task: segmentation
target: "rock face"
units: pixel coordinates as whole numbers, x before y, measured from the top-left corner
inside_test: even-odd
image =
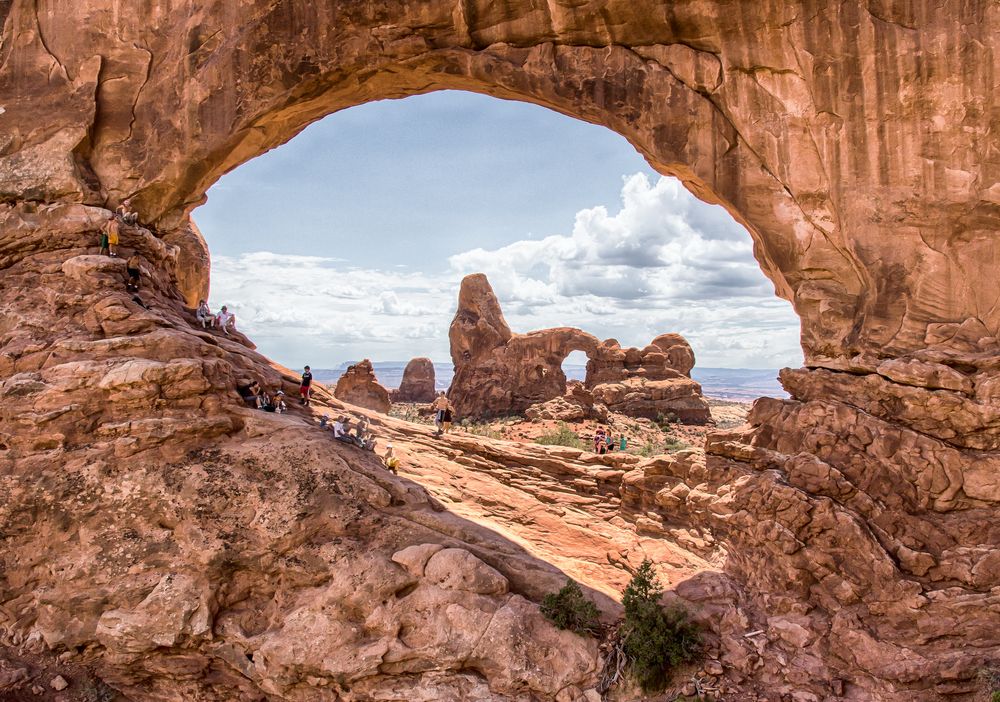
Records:
[[[363,361],[350,366],[337,382],[334,392],[335,397],[350,404],[387,414],[391,407],[389,392],[386,388],[378,383],[370,360],[364,359]]]
[[[676,419],[684,423],[703,424],[711,420],[710,410],[702,394],[700,385],[689,377],[695,362],[694,353],[687,341],[679,334],[665,334],[657,337],[643,349],[630,348],[622,349],[616,340],[606,340],[594,349],[588,361],[586,384],[592,391],[595,400],[614,412],[656,420]]]
[[[391,401],[398,402],[429,403],[436,397],[435,374],[433,363],[430,358],[412,358],[405,368],[399,388],[392,393]]]
[[[615,471],[577,465],[567,454],[520,456],[508,471],[535,461],[571,484],[540,492],[539,502],[587,489],[621,492],[622,512],[645,534],[693,533],[723,572],[679,582],[672,590],[713,616],[734,685],[765,699],[906,701],[971,700],[984,692],[977,672],[1000,656],[998,529],[1000,307],[994,289],[1000,262],[1000,172],[996,164],[998,95],[993,84],[1000,16],[986,0],[848,0],[836,3],[625,0],[602,2],[282,2],[108,3],[0,3],[0,534],[0,647],[79,656],[107,682],[139,699],[329,698],[490,700],[580,698],[593,682],[591,652],[524,615],[531,635],[515,634],[528,588],[497,595],[446,588],[443,580],[418,580],[391,558],[405,547],[437,543],[490,559],[413,487],[382,480],[364,458],[318,441],[295,416],[265,416],[239,406],[235,379],[256,376],[265,384],[295,385],[246,345],[192,327],[184,305],[206,283],[197,239],[185,236],[191,212],[222,174],[291,138],[312,121],[355,104],[442,89],[461,89],[536,103],[612,129],[705,200],[720,203],[748,228],[760,266],[801,317],[806,368],[782,374],[792,400],[757,403],[750,431],[715,435],[708,460],[653,460],[614,484]],[[147,229],[126,232],[122,247],[138,249],[153,272],[139,307],[124,292],[120,262],[96,258],[96,222],[130,194]],[[438,635],[467,607],[492,616],[481,645]],[[475,348],[496,348],[497,316],[483,313]],[[488,563],[512,584],[546,568],[516,570],[497,557]],[[546,339],[522,341],[524,359],[547,359]],[[437,622],[426,630],[406,626],[415,610]]]
[[[525,410],[525,416],[531,420],[555,420],[567,422],[579,421],[587,419],[595,419],[599,421],[606,421],[608,413],[607,407],[600,403],[595,403],[594,395],[581,381],[573,380],[568,382],[565,394],[542,403],[533,404]]]
[[[698,384],[688,377],[694,362],[694,353],[680,334],[663,334],[643,349],[622,349],[616,340],[598,341],[596,337],[579,330],[563,327],[513,335],[505,321],[498,301],[485,275],[473,274],[462,279],[457,312],[449,331],[455,375],[448,394],[460,417],[487,417],[520,413],[534,406],[531,416],[542,418],[566,418],[580,414],[592,417],[594,400],[608,409],[631,416],[655,419],[672,416],[688,423],[705,423],[712,417]],[[585,384],[589,394],[567,394],[566,378],[561,366],[570,351],[583,351],[589,356]]]
[[[448,394],[459,418],[496,416],[522,412],[533,404],[564,395],[567,379],[561,368],[562,361],[574,350],[591,350],[599,341],[593,336],[573,328],[555,328],[523,334],[513,334],[505,321],[498,301],[485,275],[474,274],[464,277],[460,288],[458,308],[449,330],[451,353],[455,374]]]

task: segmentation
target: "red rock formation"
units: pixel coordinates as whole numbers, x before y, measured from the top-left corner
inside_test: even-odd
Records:
[[[587,368],[586,385],[592,390],[595,400],[605,405],[609,410],[630,416],[656,420],[676,419],[684,423],[703,424],[711,420],[710,410],[702,395],[701,386],[689,377],[695,361],[693,350],[684,338],[676,333],[658,336],[644,349],[628,348],[622,349],[616,340],[610,339],[599,344],[590,355]]]
[[[173,262],[199,259],[166,245],[221,174],[282,143],[324,115],[370,100],[461,88],[541,104],[623,134],[660,172],[677,175],[698,196],[723,205],[748,227],[761,267],[800,316],[807,368],[783,375],[793,400],[759,403],[750,432],[713,438],[708,461],[653,461],[622,483],[637,530],[711,531],[723,576],[682,581],[673,589],[716,617],[722,652],[742,694],[774,699],[903,701],[970,700],[982,692],[978,671],[1000,655],[996,522],[1000,308],[996,303],[1000,187],[994,159],[998,95],[992,79],[1000,17],[986,0],[798,2],[612,0],[595,3],[426,3],[200,2],[62,2],[56,11],[30,0],[8,0],[0,5],[0,526],[3,535],[0,646],[76,657],[137,699],[225,699],[316,694],[420,699],[582,698],[593,679],[585,645],[570,635],[513,626],[521,596],[447,590],[444,580],[417,580],[391,557],[407,547],[457,539],[514,584],[546,569],[535,561],[518,571],[455,534],[455,518],[339,446],[319,443],[297,418],[243,410],[233,389],[239,376],[287,382],[268,362],[237,342],[192,328],[181,301],[197,288]],[[129,302],[116,263],[93,260],[96,221],[128,195],[157,234],[125,235],[154,268],[145,310]],[[539,461],[570,484],[537,494],[546,504],[579,488],[611,490],[614,472],[533,454],[502,464],[513,470]],[[496,627],[481,646],[442,635],[488,620]],[[422,631],[399,604],[407,605],[435,622],[417,642],[397,633]],[[456,608],[476,614],[454,628],[444,614]]]
[[[363,361],[349,366],[337,383],[334,390],[334,396],[346,403],[383,413],[388,413],[391,407],[389,392],[385,387],[378,383],[370,360],[364,359]]]
[[[449,332],[455,374],[449,390],[449,397],[459,417],[488,417],[522,412],[533,404],[561,396],[566,390],[566,378],[561,368],[562,363],[573,350],[589,350],[598,344],[596,338],[577,329],[557,328],[522,334],[512,334],[504,318],[497,299],[485,275],[475,274],[464,277],[460,288],[458,308]]]
[[[391,393],[391,398],[393,402],[431,403],[437,394],[435,386],[435,373],[433,362],[428,358],[413,358],[405,368],[399,388]]]
[[[607,407],[600,403],[596,403],[593,393],[588,390],[581,381],[573,380],[567,383],[565,394],[542,403],[533,404],[525,410],[525,416],[531,420],[556,420],[569,422],[593,419],[603,422],[607,420],[608,412]]]
[[[579,414],[587,397],[562,399],[567,387],[561,365],[571,351],[581,350],[588,354],[586,386],[592,391],[594,400],[615,412],[654,420],[671,416],[689,423],[706,423],[712,418],[700,388],[688,375],[694,364],[693,351],[680,334],[659,335],[646,349],[622,349],[614,339],[599,344],[596,337],[576,329],[564,327],[512,335],[485,274],[476,274],[464,277],[460,288],[458,309],[449,331],[455,375],[448,393],[460,416],[487,417],[525,412],[529,407],[553,401],[553,405],[531,411],[536,416]]]

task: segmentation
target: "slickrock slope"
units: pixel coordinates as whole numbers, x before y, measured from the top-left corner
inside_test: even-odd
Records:
[[[429,358],[422,357],[412,359],[407,363],[398,389],[391,393],[391,399],[395,402],[404,402],[427,403],[433,401],[437,394],[435,384],[435,372],[433,363]]]
[[[334,396],[345,402],[384,413],[388,412],[391,406],[389,392],[385,387],[378,383],[370,360],[365,359],[359,363],[349,366],[337,383],[334,390]]]
[[[621,133],[651,162],[747,225],[763,270],[801,317],[806,368],[783,373],[792,400],[757,403],[749,429],[710,438],[707,458],[638,464],[621,479],[617,541],[632,526],[657,541],[675,529],[707,535],[722,576],[695,575],[675,585],[715,625],[724,676],[745,693],[776,700],[966,701],[983,694],[977,672],[1000,658],[996,514],[1000,491],[1000,312],[994,282],[1000,269],[1000,170],[997,166],[996,4],[985,0],[848,0],[839,3],[623,0],[603,2],[248,2],[52,3],[10,0],[0,6],[0,643],[12,655],[68,656],[140,699],[494,699],[582,697],[593,680],[594,651],[579,639],[562,637],[538,622],[525,581],[557,585],[562,576],[500,536],[436,508],[419,486],[381,475],[369,458],[314,440],[299,416],[264,416],[241,407],[233,389],[247,375],[293,392],[295,383],[245,344],[194,328],[181,306],[207,289],[207,258],[187,216],[224,172],[284,142],[323,115],[368,101],[452,88],[541,104]],[[126,231],[123,248],[138,247],[149,270],[139,305],[122,293],[122,263],[93,256],[96,222],[128,195],[154,232]],[[427,543],[466,550],[508,581],[455,554],[482,576],[455,589],[400,551]],[[494,444],[476,439],[456,450],[439,475],[466,460],[454,482],[498,464],[522,466],[530,494],[549,461],[531,457],[473,458]],[[564,477],[572,457],[555,457],[556,483],[586,492],[598,478]],[[496,633],[473,641],[441,631],[468,632],[485,619]],[[407,617],[415,610],[436,624],[417,629]],[[531,518],[514,523],[527,544]],[[448,612],[475,615],[452,626]]]

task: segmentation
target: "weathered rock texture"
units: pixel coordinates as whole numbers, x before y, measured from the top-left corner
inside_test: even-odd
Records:
[[[567,383],[566,391],[563,395],[544,402],[532,405],[525,410],[525,416],[531,420],[555,420],[569,422],[593,419],[600,421],[606,421],[609,412],[605,405],[595,402],[594,394],[580,381],[572,380]]]
[[[605,340],[590,353],[585,383],[592,391],[595,400],[613,411],[634,417],[643,417],[655,420],[676,419],[684,423],[701,424],[711,421],[710,410],[702,394],[700,385],[689,377],[695,362],[693,350],[684,338],[677,334],[665,334],[657,337],[644,349],[628,348],[622,349],[616,340]]]
[[[448,395],[459,417],[486,417],[523,412],[528,406],[564,395],[566,388],[566,378],[560,366],[573,350],[590,350],[598,344],[596,337],[576,329],[563,327],[531,332],[527,334],[513,334],[505,320],[498,301],[485,275],[475,274],[464,277],[461,284],[457,311],[448,332],[455,371]]]
[[[334,390],[335,397],[350,404],[384,413],[388,412],[391,406],[389,392],[385,387],[378,383],[370,360],[365,359],[359,363],[349,366],[337,383]]]
[[[629,416],[650,418],[673,417],[689,423],[706,423],[711,417],[699,384],[689,378],[695,355],[686,341],[678,334],[662,334],[644,349],[622,348],[616,340],[599,341],[596,337],[575,328],[562,327],[521,334],[511,333],[498,301],[485,275],[473,273],[462,280],[456,314],[449,331],[455,373],[448,395],[461,417],[488,417],[525,412],[535,405],[532,415],[543,419],[580,414],[569,406],[587,408],[581,416],[592,416],[595,401],[606,408]],[[591,392],[565,396],[568,387],[561,365],[572,351],[584,351],[588,357],[585,385]],[[545,410],[540,405],[553,401]]]
[[[622,481],[622,504],[636,529],[692,527],[712,535],[710,556],[723,575],[673,589],[680,596],[699,591],[701,611],[716,613],[721,650],[743,689],[801,700],[971,700],[982,691],[976,672],[1000,656],[997,550],[1000,318],[994,283],[1000,263],[1000,170],[996,124],[998,6],[985,0],[850,0],[834,3],[651,0],[463,2],[191,2],[47,3],[0,1],[0,202],[0,453],[0,644],[78,656],[135,699],[378,698],[485,700],[574,697],[592,682],[592,661],[578,640],[499,632],[482,648],[417,635],[406,612],[425,612],[445,632],[448,612],[488,612],[500,628],[523,603],[513,595],[451,588],[391,561],[404,547],[435,543],[471,552],[515,584],[516,569],[455,535],[456,521],[414,486],[376,476],[363,457],[318,443],[295,416],[265,416],[240,407],[234,380],[250,375],[294,389],[293,381],[240,343],[192,328],[182,306],[207,280],[177,263],[199,260],[198,241],[172,246],[207,190],[223,173],[283,142],[325,114],[365,102],[451,88],[534,102],[609,128],[627,138],[654,166],[746,223],[763,270],[800,315],[807,368],[783,374],[792,400],[758,403],[749,432],[713,438],[708,461],[652,461]],[[94,258],[97,220],[129,194],[150,231],[127,232],[123,248],[136,247],[155,271],[141,309],[121,292],[121,262]],[[571,483],[559,495],[607,488],[612,475],[559,456],[538,461]],[[507,465],[533,475],[533,456],[511,456],[485,442],[496,463],[466,455],[466,467]],[[545,489],[538,499],[591,526],[592,516],[553,505]],[[568,655],[553,658],[526,645],[537,641]]]
[[[391,393],[391,401],[398,402],[428,403],[433,401],[437,394],[435,386],[435,372],[433,362],[428,358],[421,357],[412,359],[408,363],[404,370],[403,376],[399,387]]]
[[[31,666],[9,664],[29,656],[44,656],[92,673],[133,700],[333,699],[408,699],[503,700],[528,696],[584,702],[598,663],[596,644],[546,624],[534,602],[564,582],[562,574],[495,533],[449,514],[418,485],[389,476],[374,455],[334,441],[293,403],[288,414],[276,415],[245,407],[236,391],[239,380],[253,377],[266,388],[294,392],[298,379],[232,338],[202,328],[186,308],[176,273],[178,250],[142,228],[126,228],[120,244],[125,256],[137,251],[152,274],[143,287],[144,308],[125,292],[124,260],[93,255],[104,210],[77,204],[0,206],[0,536],[0,698],[29,696]],[[337,403],[318,385],[313,399],[328,411],[357,413]],[[353,374],[368,378],[370,364]]]

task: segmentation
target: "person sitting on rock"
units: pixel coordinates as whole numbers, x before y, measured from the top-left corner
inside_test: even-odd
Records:
[[[374,431],[372,431],[370,422],[367,417],[362,417],[359,421],[353,438],[355,443],[361,448],[371,451],[375,451],[376,441]]]
[[[340,416],[335,424],[333,430],[335,439],[342,441],[349,442],[351,441],[349,434],[350,430],[350,420],[345,416]]]
[[[128,275],[128,280],[126,283],[126,290],[130,292],[138,292],[141,272],[140,265],[140,257],[136,252],[126,260],[126,271]]]
[[[270,398],[268,402],[263,408],[265,411],[277,413],[279,414],[287,411],[287,406],[284,401],[284,392],[279,389]]]
[[[123,224],[134,225],[138,222],[138,214],[132,211],[131,210],[131,199],[125,199],[116,209],[116,213],[122,222]]]
[[[392,443],[387,443],[386,447],[387,449],[383,459],[384,464],[388,470],[395,474],[398,474],[399,459],[395,456]]]
[[[332,428],[330,425],[330,420],[329,415],[322,415],[319,420],[319,427],[322,429]]]
[[[216,317],[216,325],[227,335],[229,335],[229,329],[236,331],[236,319],[235,314],[229,312],[227,306],[223,305],[221,308],[220,312]]]
[[[606,453],[607,447],[606,448],[604,429],[599,427],[596,431],[594,437],[594,452],[600,454]]]
[[[206,300],[201,299],[199,302],[196,312],[196,318],[201,324],[203,329],[214,324],[216,316],[211,311]]]
[[[251,407],[258,409],[263,408],[263,402],[261,389],[258,382],[254,379],[248,386],[242,387],[238,387],[238,391],[246,404]]]

